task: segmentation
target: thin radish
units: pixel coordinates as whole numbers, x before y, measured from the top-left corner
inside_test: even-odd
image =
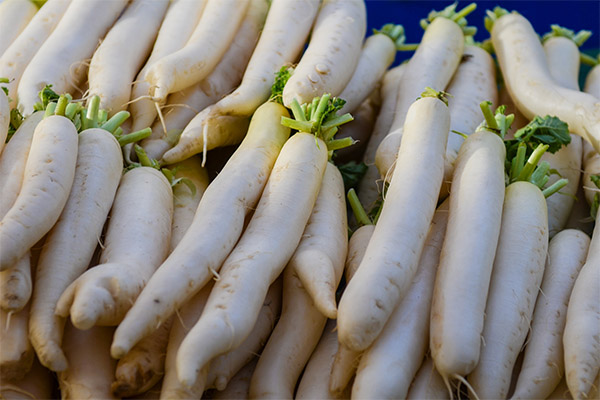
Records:
[[[443,379],[436,369],[432,359],[428,357],[426,357],[418,371],[412,383],[406,398],[409,400],[419,400],[424,399],[437,400],[450,399],[450,398],[447,388]]]
[[[18,108],[25,116],[33,112],[35,104],[38,100],[38,94],[46,85],[53,84],[53,90],[59,93],[73,92],[81,84],[87,70],[84,64],[92,55],[97,46],[98,42],[106,33],[118,17],[127,4],[129,0],[117,0],[107,2],[103,0],[73,0],[56,27],[26,67],[23,73],[17,90]],[[77,41],[73,43],[73,37],[78,37]]]
[[[314,399],[331,400],[335,399],[348,398],[334,395],[329,391],[329,380],[332,366],[338,346],[337,333],[335,330],[335,320],[328,320],[321,337],[306,366],[296,392],[295,398],[307,400]]]
[[[51,399],[52,397],[55,383],[54,378],[50,371],[43,367],[36,358],[30,370],[22,379],[14,380],[9,380],[3,379],[0,385],[0,398],[8,400]]]
[[[99,265],[90,269],[70,284],[61,295],[56,305],[55,315],[64,318],[70,316],[74,326],[80,329],[88,329],[95,325],[118,325],[156,269],[167,255],[171,231],[173,204],[171,185],[160,171],[149,167],[139,167],[123,175],[115,197]],[[130,244],[126,239],[136,237],[136,245]]]
[[[28,25],[0,57],[0,77],[7,77],[9,82],[0,86],[7,87],[12,100],[10,104],[11,108],[17,107],[17,88],[24,70],[39,49],[54,29],[64,14],[72,0],[48,0],[33,17]]]
[[[293,264],[289,263],[283,273],[283,302],[281,316],[262,353],[251,379],[249,393],[251,398],[258,399],[287,399],[292,398],[300,376],[323,332],[327,319],[317,307],[299,279]],[[299,322],[302,328],[298,329]]]
[[[421,364],[428,347],[429,313],[436,274],[448,221],[448,202],[444,202],[436,211],[433,218],[415,276],[400,304],[396,307],[381,333],[373,344],[362,354],[352,389],[352,398],[361,399],[393,399],[406,397],[409,387]]]
[[[208,0],[206,7],[197,26],[192,35],[184,47],[158,60],[149,67],[145,75],[145,79],[151,86],[151,94],[154,99],[160,102],[164,102],[169,94],[185,88],[203,80],[212,71],[226,51],[235,36],[250,1],[246,0]]]
[[[32,303],[29,334],[37,354],[42,364],[54,371],[61,371],[67,368],[66,359],[61,348],[64,321],[54,313],[57,302],[66,288],[87,269],[101,236],[103,227],[113,202],[122,173],[122,163],[120,146],[112,134],[102,129],[94,128],[83,131],[79,136],[76,170],[71,192],[59,219],[48,235],[37,265],[35,288]],[[73,248],[73,239],[77,240],[77,248]]]
[[[595,378],[599,373],[600,369],[600,224],[596,223],[585,263],[576,280],[569,301],[563,338],[565,369],[565,375],[568,387],[574,398],[588,398]],[[600,216],[600,211],[596,219]]]
[[[554,154],[546,154],[542,159],[549,162],[552,168],[557,170],[559,175],[550,179],[549,184],[556,182],[560,177],[569,179],[569,183],[561,190],[561,194],[547,198],[547,202],[549,221],[549,234],[551,238],[564,228],[574,203],[577,190],[579,184],[582,159],[582,139],[578,136],[571,134],[571,144]],[[545,41],[543,45],[547,60],[549,69],[553,79],[559,86],[575,91],[579,90],[578,80],[579,66],[579,51],[576,43],[572,40],[565,37],[551,37]]]
[[[165,152],[173,146],[175,140],[171,139],[174,132],[186,132],[186,138],[190,131],[185,129],[198,113],[215,102],[238,86],[260,33],[269,8],[267,2],[263,0],[252,0],[236,36],[219,63],[207,78],[198,84],[169,96],[167,100],[167,106],[171,105],[176,108],[170,110],[164,117],[164,129],[161,121],[157,121],[153,126],[153,135],[141,143],[151,158],[161,159]],[[184,139],[180,147],[183,147],[186,139]],[[234,144],[240,143],[241,139]]]
[[[282,283],[283,279],[277,279],[270,287],[254,327],[252,331],[245,340],[239,347],[232,351],[215,358],[211,362],[207,377],[207,387],[214,387],[218,390],[222,390],[226,388],[235,374],[246,364],[256,357],[262,350],[271,335],[280,315],[282,303]]]
[[[1,57],[19,35],[27,26],[38,10],[36,6],[32,1],[20,0],[5,0],[0,6],[0,55]]]
[[[224,262],[220,279],[215,285],[200,319],[181,344],[177,357],[177,371],[179,379],[184,385],[191,386],[197,379],[197,373],[215,357],[239,346],[251,331],[269,286],[281,272],[298,245],[316,199],[327,161],[327,145],[322,141],[315,143],[315,137],[311,134],[300,132],[290,138],[282,148],[251,220],[236,246]],[[284,225],[273,221],[286,221]]]
[[[481,131],[470,135],[461,148],[457,157],[452,182],[448,227],[436,279],[431,309],[430,344],[431,354],[437,369],[445,380],[468,374],[478,362],[480,350],[480,338],[484,325],[484,314],[496,248],[501,227],[502,206],[505,188],[504,165],[506,153],[502,139],[494,133]],[[480,190],[484,184],[487,190]],[[457,317],[463,323],[457,324]],[[464,235],[463,229],[470,233]]]
[[[399,84],[397,102],[393,122],[387,134],[378,147],[375,162],[381,176],[385,177],[396,159],[401,140],[403,128],[409,107],[419,95],[425,87],[431,87],[436,90],[444,90],[454,74],[463,54],[464,42],[464,37],[462,28],[457,21],[464,20],[463,15],[468,14],[474,9],[472,4],[456,14],[455,10],[455,4],[442,11],[439,16],[432,12],[433,21],[427,26],[420,44],[408,64]]]
[[[401,77],[408,64],[404,63],[388,71],[384,76],[382,80],[381,94],[382,102],[376,121],[366,147],[363,157],[363,161],[368,168],[358,187],[358,195],[361,202],[370,210],[380,196],[381,191],[379,188],[380,175],[375,165],[374,166],[376,151],[378,146],[388,132],[393,120],[398,96],[398,88]]]
[[[130,397],[138,395],[148,390],[158,382],[164,374],[165,368],[165,358],[172,319],[162,325],[152,334],[141,341],[124,357],[119,360],[115,373],[115,380],[111,386],[112,393],[119,397]],[[173,215],[170,250],[175,248],[189,227],[201,198],[208,184],[208,177],[205,169],[200,166],[200,160],[192,158],[171,167],[176,171],[175,178],[180,179],[187,179],[188,184],[193,185],[193,190],[183,184],[177,184],[173,189]]]
[[[356,67],[349,81],[338,96],[346,101],[340,112],[341,114],[348,112],[352,113],[367,97],[375,88],[378,83],[395,58],[397,48],[397,44],[404,42],[404,28],[400,25],[395,25],[389,24],[366,39],[361,50]]]
[[[94,53],[89,66],[88,77],[90,95],[98,95],[101,99],[100,108],[106,110],[110,116],[127,108],[127,103],[130,98],[132,82],[148,56],[150,52],[169,2],[168,0],[133,0],[115,23]],[[135,36],[135,43],[131,43],[127,39]]]
[[[337,314],[336,297],[336,291],[342,275],[348,247],[346,207],[344,192],[344,182],[338,169],[332,164],[328,162],[319,193],[301,240],[292,257],[289,264],[295,271],[299,280],[319,311],[328,318],[335,319]]]
[[[600,101],[591,95],[558,86],[553,80],[547,65],[542,45],[528,20],[521,15],[497,8],[488,21],[487,26],[493,23],[491,27],[491,38],[506,85],[515,103],[521,112],[528,118],[532,118],[536,115],[554,115],[567,123],[570,130],[588,140],[596,150],[600,152]]]
[[[453,132],[457,131],[469,135],[474,132],[481,121],[481,111],[479,106],[482,101],[490,101],[494,107],[498,98],[494,63],[492,57],[483,49],[474,45],[465,44],[461,61],[447,88],[448,92],[453,96],[449,98],[449,108],[451,119],[451,125],[446,149],[444,182],[442,186],[441,198],[445,197],[449,193],[455,162],[465,138]]]
[[[483,330],[481,350],[477,364],[468,376],[468,381],[479,398],[506,398],[514,365],[528,332],[535,302],[542,279],[548,244],[548,224],[546,203],[544,196],[539,188],[530,182],[517,181],[507,186],[502,214],[502,223],[485,312],[486,318]]]
[[[113,356],[119,358],[123,356],[142,338],[150,333],[171,315],[211,279],[213,271],[217,271],[237,241],[242,232],[245,216],[249,209],[254,208],[277,156],[290,131],[279,123],[281,117],[288,112],[282,107],[274,103],[268,103],[257,110],[243,142],[217,177],[206,190],[198,208],[192,225],[180,243],[156,272],[140,295],[129,313],[117,329],[111,352]]]
[[[96,327],[83,331],[77,329],[67,322],[65,329],[65,344],[64,351],[69,365],[68,369],[59,373],[58,378],[62,398],[69,399],[116,399],[110,391],[110,383],[113,377],[116,362],[109,355],[108,349],[114,328],[110,327]]]
[[[294,98],[301,104],[308,103],[315,97],[327,92],[334,96],[339,95],[350,80],[358,62],[362,41],[366,28],[366,6],[362,0],[324,0],[316,19],[309,44],[283,91],[283,102],[288,108]]]
[[[580,270],[585,262],[590,240],[586,234],[577,230],[563,230],[552,238],[549,244],[548,256],[541,288],[541,294],[538,296],[534,311],[532,324],[521,371],[518,377],[515,390],[511,398],[516,399],[528,399],[545,398],[549,396],[558,384],[564,372],[564,362],[562,338],[566,320],[568,300]]]
[[[2,345],[2,351],[0,351],[0,375],[3,379],[11,380],[23,378],[30,369],[34,358],[34,353],[27,335],[27,331],[29,312],[29,307],[25,307],[24,309],[16,313],[8,313],[0,309],[0,338]]]
[[[364,350],[374,342],[413,278],[435,208],[443,174],[443,160],[450,121],[447,106],[437,98],[423,97],[415,102],[408,112],[405,127],[406,146],[399,153],[395,171],[387,193],[381,214],[361,265],[352,281],[348,285],[341,299],[338,309],[338,329],[340,342],[354,350]],[[405,212],[416,204],[420,211]]]
[[[246,69],[241,85],[233,92],[219,101],[213,109],[213,115],[234,115],[248,117],[269,97],[274,72],[283,65],[288,65],[294,63],[304,46],[318,11],[320,2],[316,0],[276,0],[271,3],[268,15],[262,33]],[[288,23],[293,20],[293,24]]]
[[[78,135],[73,123],[68,119],[59,115],[54,115],[44,119],[36,126],[25,168],[22,186],[18,196],[10,209],[3,217],[0,223],[0,246],[2,250],[0,257],[0,272],[11,267],[38,241],[48,232],[57,221],[68,198],[74,177],[77,155]]]
[[[132,88],[131,97],[129,108],[133,118],[132,130],[136,131],[152,125],[157,113],[156,106],[149,96],[150,86],[144,79],[145,73],[154,62],[182,48],[188,40],[196,27],[208,0],[173,0],[170,4],[162,23],[151,53],[145,65],[138,74]]]

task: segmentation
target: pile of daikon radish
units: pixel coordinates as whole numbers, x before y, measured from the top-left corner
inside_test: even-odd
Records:
[[[48,0],[39,8],[28,0],[3,0],[0,9],[0,123],[0,398],[286,399],[598,398],[600,363],[600,225],[595,224],[600,196],[600,66],[592,67],[582,92],[578,85],[580,59],[595,64],[577,49],[590,35],[555,26],[541,40],[524,16],[498,8],[487,11],[488,42],[474,43],[466,18],[476,5],[458,9],[455,3],[420,20],[425,33],[418,45],[407,45],[402,26],[390,24],[367,36],[364,0]],[[397,50],[415,50],[407,62],[389,70]]]

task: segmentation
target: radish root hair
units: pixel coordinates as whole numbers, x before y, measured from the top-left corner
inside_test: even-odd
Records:
[[[5,332],[8,332],[9,330],[11,320],[12,314],[13,316],[14,310],[13,312],[12,310],[7,313],[6,321],[6,325]]]
[[[162,112],[161,108],[158,103],[159,102],[154,102],[154,105],[157,111],[158,117],[160,121],[163,131],[163,132],[166,137],[167,133],[166,124]]]
[[[473,394],[474,400],[480,400],[480,399],[477,394],[473,388],[468,382],[465,378],[457,374],[455,374],[452,376],[455,380],[456,379],[461,383],[465,385],[469,391],[469,392]]]
[[[203,144],[202,161],[201,166],[204,167],[206,162],[207,144],[207,133],[208,127],[206,123],[203,124],[203,129],[202,133],[203,137]]]

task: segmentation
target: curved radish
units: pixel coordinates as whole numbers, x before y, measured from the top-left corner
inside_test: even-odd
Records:
[[[327,148],[325,143],[311,134],[298,132],[288,140],[281,150],[250,222],[234,249],[223,263],[221,276],[215,285],[200,319],[181,344],[177,357],[177,371],[179,379],[184,385],[191,386],[197,379],[197,373],[215,357],[239,346],[251,330],[254,325],[269,285],[279,276],[298,244],[315,202],[327,162]],[[284,225],[273,221],[287,221]]]
[[[182,48],[188,40],[196,27],[208,0],[174,0],[170,3],[157,35],[152,51],[144,66],[138,74],[132,88],[129,109],[132,116],[132,131],[134,132],[152,125],[157,113],[155,104],[149,97],[150,86],[144,79],[147,70],[154,62]]]
[[[35,15],[38,9],[32,1],[16,0],[5,0],[0,6],[0,57],[6,51],[18,36],[26,27]]]
[[[437,98],[425,97],[416,101],[410,108],[406,119],[404,149],[399,152],[398,159],[381,214],[361,265],[342,296],[338,309],[339,341],[354,350],[365,350],[379,334],[413,278],[436,205],[443,174],[443,161],[450,121],[447,106]],[[419,211],[405,212],[414,204],[419,204]]]
[[[316,97],[326,93],[336,96],[340,93],[350,80],[358,62],[362,41],[366,28],[366,6],[362,0],[324,0],[317,16],[308,47],[283,90],[283,103],[289,108],[294,98],[301,104],[309,103]]]
[[[544,196],[538,187],[528,182],[517,181],[509,185],[506,189],[500,233],[485,312],[486,318],[483,331],[481,351],[478,363],[468,376],[468,381],[479,398],[506,398],[514,365],[528,332],[535,302],[542,279],[548,246],[548,224],[546,204]]]
[[[273,79],[273,75],[281,66],[294,63],[301,52],[319,9],[319,0],[276,0],[271,2],[268,15],[261,35],[244,74],[241,85],[233,92],[219,101],[213,109],[213,115],[236,115],[246,117],[251,116],[259,106],[268,99]]]
[[[27,335],[27,331],[29,312],[29,307],[25,307],[24,309],[16,313],[8,313],[0,309],[0,339],[2,343],[2,350],[0,353],[0,375],[3,381],[19,379],[23,378],[31,368],[34,357],[34,353]]]
[[[106,110],[110,116],[122,110],[127,109],[127,103],[130,98],[132,82],[148,56],[169,3],[168,0],[133,0],[127,7],[103,40],[99,47],[94,53],[89,66],[88,79],[90,96],[96,95],[100,97],[100,108]],[[127,39],[135,36],[135,44],[131,43]]]
[[[34,105],[38,100],[38,93],[47,85],[53,85],[53,90],[58,93],[72,93],[83,80],[87,69],[84,65],[85,61],[91,57],[99,41],[111,27],[127,4],[129,0],[117,0],[107,2],[103,0],[73,0],[56,27],[26,67],[21,78],[17,91],[18,107],[23,114],[28,115],[34,111]],[[79,38],[74,44],[73,37]]]
[[[348,247],[346,207],[343,179],[338,169],[332,163],[327,163],[318,196],[300,242],[289,263],[290,267],[295,270],[298,278],[319,311],[328,318],[335,319],[337,314],[336,297],[336,291],[343,272]]]
[[[163,121],[157,121],[153,127],[153,134],[141,143],[151,158],[161,159],[165,152],[174,146],[169,139],[169,132],[183,130],[181,144],[177,148],[183,147],[190,129],[185,129],[199,112],[194,110],[202,110],[212,104],[235,88],[239,83],[245,68],[258,38],[269,8],[267,2],[263,0],[252,0],[237,34],[219,63],[207,78],[198,84],[168,96],[167,105],[171,104],[178,107],[169,111],[164,118],[164,129],[162,125]],[[244,133],[248,129],[245,124]],[[170,154],[175,153],[179,150],[174,150]],[[183,103],[187,107],[181,107]],[[201,117],[199,121],[205,121]],[[241,139],[234,144],[240,143]],[[214,133],[214,129],[209,131]]]
[[[570,391],[574,398],[588,398],[593,385],[593,381],[600,371],[600,224],[596,223],[585,263],[576,280],[569,300],[563,339],[566,381]]]
[[[396,159],[401,140],[403,128],[409,107],[427,86],[439,90],[444,90],[454,74],[463,54],[464,42],[464,36],[461,28],[455,21],[442,17],[437,17],[427,28],[417,49],[409,61],[400,81],[398,89],[398,97],[392,124],[385,137],[378,146],[375,161],[381,176],[384,178]]]
[[[579,230],[563,230],[554,236],[549,244],[548,256],[541,288],[541,293],[538,297],[534,311],[529,340],[525,352],[523,363],[517,381],[515,390],[511,398],[516,399],[526,399],[547,398],[559,383],[564,372],[564,362],[562,338],[566,321],[568,300],[580,270],[585,262],[590,240],[588,236]]]
[[[528,20],[519,14],[513,13],[507,13],[497,18],[493,23],[491,34],[492,41],[505,82],[511,96],[519,110],[528,118],[532,118],[538,115],[554,115],[567,123],[571,132],[580,135],[591,143],[597,151],[600,151],[600,101],[591,95],[558,86],[553,80],[547,65],[542,45]]]
[[[37,12],[26,27],[6,50],[0,57],[0,77],[5,77],[10,80],[8,83],[0,85],[7,88],[12,100],[10,104],[11,108],[16,108],[17,102],[17,88],[24,70],[46,39],[52,32],[64,14],[72,0],[48,0]]]
[[[114,357],[119,358],[123,356],[142,338],[150,333],[196,293],[212,278],[212,271],[218,270],[240,236],[244,225],[244,219],[249,209],[254,208],[281,147],[289,135],[290,130],[280,125],[280,118],[288,113],[286,109],[276,103],[265,103],[255,114],[245,139],[226,165],[207,189],[198,207],[193,223],[177,247],[154,274],[117,330],[111,352]]]
[[[208,0],[199,22],[187,43],[184,47],[158,60],[149,67],[144,78],[151,86],[151,94],[158,102],[164,102],[169,94],[183,89],[203,80],[212,71],[226,51],[235,36],[250,1],[246,0]]]
[[[110,327],[100,327],[96,326],[84,331],[76,329],[68,321],[65,327],[65,342],[64,351],[69,365],[68,369],[58,374],[58,381],[60,385],[61,396],[66,399],[116,399],[110,391],[110,383],[113,377],[116,362],[109,355],[108,349],[114,328]],[[93,359],[90,352],[93,348]],[[91,358],[95,361],[90,362]]]
[[[68,286],[57,301],[55,314],[66,319],[70,314],[73,325],[79,329],[88,329],[95,325],[118,325],[121,321],[150,277],[167,255],[171,229],[173,206],[172,191],[169,183],[162,173],[150,167],[139,167],[123,175],[115,197],[105,238],[104,248],[101,255],[99,265],[88,270]],[[130,245],[126,238],[136,237],[137,245]]]
[[[77,156],[78,134],[72,122],[63,116],[54,115],[44,119],[36,126],[26,164],[22,186],[18,196],[10,209],[3,217],[0,223],[0,246],[3,250],[0,254],[0,271],[5,270],[13,265],[38,241],[51,229],[58,219],[67,200],[74,179]]]
[[[378,183],[380,180],[380,175],[375,165],[374,166],[376,151],[378,146],[388,132],[393,120],[397,103],[399,82],[408,64],[404,63],[389,70],[384,76],[382,80],[381,94],[382,102],[379,112],[367,144],[363,157],[363,161],[368,168],[358,187],[358,195],[361,202],[370,210],[380,196],[380,191]]]
[[[251,398],[260,399],[287,399],[292,398],[300,376],[323,332],[327,319],[315,305],[313,300],[303,286],[292,263],[288,263],[288,265],[283,273],[283,300],[281,316],[262,352],[250,382],[249,394]],[[298,323],[302,324],[302,329],[298,329]]]
[[[431,309],[430,343],[431,355],[439,372],[446,379],[467,375],[478,362],[480,350],[480,337],[484,327],[484,311],[500,229],[505,186],[504,168],[505,147],[501,138],[494,133],[481,131],[469,136],[463,144],[456,160],[450,197],[450,206],[448,226],[437,273]],[[463,234],[463,229],[467,229],[468,235]],[[485,184],[486,190],[480,189]],[[457,324],[458,319],[463,323]]]
[[[444,202],[436,211],[431,224],[415,276],[400,304],[396,308],[382,331],[373,344],[362,354],[352,389],[352,398],[361,399],[388,399],[405,398],[410,385],[422,362],[428,347],[429,315],[436,273],[448,220],[448,202]]]
[[[64,321],[54,314],[55,307],[64,290],[87,269],[101,236],[103,227],[114,199],[121,176],[122,168],[121,148],[113,135],[102,129],[94,128],[83,131],[79,136],[78,157],[72,189],[66,204],[57,222],[48,235],[38,261],[34,294],[32,302],[29,333],[33,345],[42,364],[54,371],[62,371],[68,367],[61,346]],[[77,248],[73,249],[73,240],[77,240]]]

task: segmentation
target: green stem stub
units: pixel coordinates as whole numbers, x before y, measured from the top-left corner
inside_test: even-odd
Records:
[[[595,220],[596,220],[599,214],[598,215],[598,211],[600,208],[600,174],[598,175],[591,175],[590,178],[592,182],[596,187],[598,191],[595,194],[593,198],[592,203],[590,207],[590,211],[591,217]]]
[[[40,102],[34,103],[34,111],[41,111],[46,110],[49,103],[58,101],[60,96],[55,92],[51,89],[52,85],[46,85],[39,93]]]
[[[282,96],[283,90],[287,82],[293,73],[294,69],[289,66],[282,66],[279,71],[275,73],[275,80],[271,88],[271,95],[269,101],[276,102],[280,104],[283,104]]]
[[[361,226],[366,225],[372,225],[373,223],[366,212],[359,199],[354,189],[352,187],[347,193],[347,198],[350,205],[352,209],[354,215],[357,221]]]
[[[486,10],[486,16],[484,19],[484,23],[485,27],[490,33],[496,20],[503,16],[512,13],[507,10],[499,6],[497,6],[492,10]],[[512,11],[513,14],[516,11]]]
[[[406,37],[403,25],[390,23],[383,25],[380,30],[374,29],[373,32],[375,34],[382,34],[388,36],[392,41],[395,45],[398,51],[407,51],[416,50],[419,44],[406,44]]]
[[[458,24],[462,29],[465,36],[474,36],[477,30],[476,27],[467,25],[466,16],[475,10],[477,6],[476,3],[472,3],[457,12],[456,8],[459,2],[455,2],[441,11],[432,10],[425,19],[420,19],[420,25],[425,31],[430,23],[437,18],[440,17],[446,18],[451,20]]]
[[[581,30],[577,33],[574,31],[556,24],[551,24],[551,31],[543,35],[542,42],[544,42],[553,37],[564,37],[571,40],[580,48],[589,38],[592,34],[592,32],[587,30]]]
[[[436,98],[443,102],[447,107],[448,105],[448,97],[451,96],[449,93],[442,91],[438,91],[430,87],[426,87],[424,91],[419,98],[431,97]]]

